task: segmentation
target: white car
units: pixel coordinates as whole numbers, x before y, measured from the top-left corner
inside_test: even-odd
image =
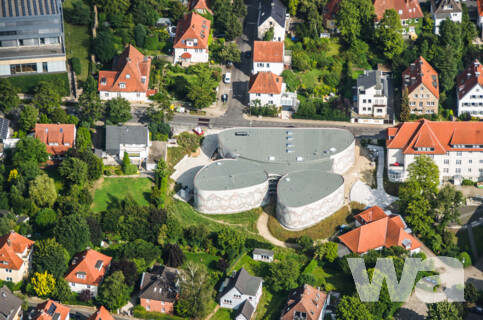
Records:
[[[231,73],[229,72],[227,72],[224,77],[224,82],[225,84],[229,84],[231,81]]]

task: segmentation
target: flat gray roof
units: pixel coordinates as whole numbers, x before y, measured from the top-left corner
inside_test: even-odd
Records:
[[[329,195],[342,185],[345,182],[341,175],[326,172],[319,170],[305,170],[291,173],[281,178],[278,183],[277,191],[280,201],[285,205],[289,207],[301,207],[315,202]]]
[[[265,182],[268,178],[268,174],[259,166],[256,163],[242,160],[219,160],[212,163],[201,169],[194,179],[194,186],[200,190],[209,190],[214,191],[231,190],[253,186]]]
[[[35,57],[52,56],[65,56],[65,52],[64,54],[62,46],[63,45],[57,44],[55,45],[51,45],[20,47],[12,47],[0,48],[0,60],[23,59]]]
[[[258,162],[262,168],[266,169],[270,173],[284,174],[298,170],[317,168],[321,170],[330,170],[332,165],[330,157],[344,150],[354,142],[354,135],[348,130],[327,128],[313,128],[309,129],[299,128],[233,128],[219,132],[219,144],[223,150],[229,150],[236,158],[249,160]]]

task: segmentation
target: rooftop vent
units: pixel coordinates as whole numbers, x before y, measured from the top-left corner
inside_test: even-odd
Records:
[[[296,157],[296,161],[299,161],[297,162],[303,161],[303,157]]]
[[[275,159],[275,157],[273,156],[269,156],[268,159],[270,161],[274,161]]]
[[[246,132],[235,132],[235,136],[246,136],[249,134]]]

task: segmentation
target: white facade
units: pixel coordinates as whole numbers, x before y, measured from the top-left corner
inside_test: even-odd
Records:
[[[434,21],[434,33],[438,35],[439,35],[439,27],[442,22],[447,18],[445,17],[436,18],[431,5],[431,14]],[[452,12],[447,14],[449,14],[449,19],[454,22],[459,23],[463,22],[462,21],[462,12]]]
[[[337,150],[335,152],[340,151],[334,155],[330,157],[333,161],[333,166],[331,172],[336,173],[342,175],[346,172],[351,168],[355,161],[355,139],[346,149],[342,151]]]
[[[477,83],[472,89],[465,94],[462,98],[458,99],[458,116],[459,116],[465,113],[470,113],[472,117],[476,117],[483,118],[483,88]],[[458,91],[457,94],[458,97]]]
[[[281,26],[277,23],[273,17],[269,17],[268,19],[258,26],[258,38],[262,41],[266,33],[269,29],[273,27],[274,33],[273,41],[284,41],[285,39],[285,26]]]
[[[481,15],[479,15],[478,18],[477,23],[479,28],[483,28],[483,16]]]
[[[261,297],[262,293],[262,281],[259,287],[255,296],[246,295],[242,294],[239,290],[234,287],[228,292],[220,298],[220,307],[222,308],[237,309],[246,299],[256,308]]]
[[[253,74],[257,74],[259,72],[269,72],[269,71],[277,75],[281,75],[284,69],[284,63],[282,62],[253,62],[253,66],[252,71]]]
[[[366,91],[357,90],[357,101],[358,111],[359,115],[368,115],[378,117],[385,117],[387,114],[387,96],[383,95],[381,90],[376,90],[374,86],[365,90]]]
[[[130,159],[143,159],[148,157],[149,152],[149,148],[151,144],[148,137],[148,141],[144,144],[133,144],[135,145],[127,144],[121,144],[120,147],[120,152],[118,156],[122,160],[124,156],[124,153],[127,152],[129,156]]]
[[[27,246],[22,254],[16,254],[24,261],[18,270],[5,268],[0,268],[0,280],[5,281],[13,282],[15,283],[19,282],[24,278],[28,276],[32,263],[32,254],[33,250],[29,250]]]
[[[478,181],[483,179],[483,152],[477,151],[450,151],[445,154],[429,155],[434,161],[438,167],[440,172],[440,181],[446,180],[452,180],[455,175],[461,175],[464,179],[468,179],[474,181]],[[418,155],[412,154],[403,154],[401,149],[388,149],[387,156],[388,176],[391,181],[404,181],[407,177],[408,166],[413,162]],[[394,166],[395,163],[401,164],[398,166]]]
[[[206,49],[198,49],[192,48],[194,49],[186,48],[175,48],[174,51],[174,63],[182,62],[195,63],[205,63],[209,62],[209,57],[208,50]],[[183,58],[180,56],[186,53],[188,53],[192,56],[189,58]],[[186,44],[189,45],[189,42]]]
[[[260,102],[259,106],[272,105],[274,105],[278,107],[282,105],[282,97],[286,90],[286,84],[282,82],[281,93],[282,94],[275,94],[255,93],[251,93],[249,94],[250,104],[252,106],[256,105],[256,100],[260,101]]]
[[[92,293],[93,297],[97,297],[98,293],[98,286],[83,284],[71,282],[69,282],[69,284],[71,291],[78,293],[80,293],[85,290],[90,290]]]
[[[129,101],[146,102],[148,101],[148,98],[146,92],[118,92],[100,91],[100,99],[103,100],[109,100],[115,98],[121,97],[124,98]]]
[[[268,262],[273,262],[274,256],[272,253],[271,255],[260,253],[254,253],[253,256],[253,260],[257,261]]]

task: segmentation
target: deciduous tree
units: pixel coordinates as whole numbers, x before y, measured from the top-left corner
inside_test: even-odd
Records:
[[[33,266],[34,270],[40,273],[47,272],[51,274],[56,278],[63,277],[63,276],[67,270],[69,257],[68,253],[61,244],[56,241],[57,240],[50,238],[40,240],[35,242],[35,249],[33,252]]]
[[[48,159],[48,154],[46,150],[46,146],[39,140],[30,136],[27,136],[20,139],[17,144],[13,158],[14,163],[17,167],[21,163],[27,161],[31,161],[40,164],[46,162]]]
[[[427,305],[429,308],[428,313],[427,320],[461,320],[462,318],[455,304],[447,301],[435,303]]]
[[[300,273],[300,265],[293,259],[286,259],[279,262],[275,262],[270,264],[269,269],[269,275],[267,278],[267,282],[271,287],[273,291],[278,292],[283,291],[287,291],[294,288],[298,285],[297,281],[299,277]]]
[[[55,185],[53,179],[49,177],[45,174],[39,175],[32,181],[30,181],[29,191],[29,195],[31,199],[35,202],[37,206],[42,207],[52,207],[55,202],[57,198],[57,193]]]
[[[222,61],[229,62],[240,62],[241,60],[241,54],[237,44],[233,42],[226,45],[225,43],[225,45],[219,54]]]
[[[119,97],[107,101],[105,105],[106,111],[106,122],[113,124],[125,123],[132,118],[131,113],[131,105],[125,98]]]
[[[30,105],[25,105],[23,109],[20,113],[20,125],[21,129],[27,132],[28,132],[34,128],[37,122],[39,114],[39,110],[34,106],[29,104]]]
[[[90,231],[85,218],[77,214],[66,216],[60,219],[59,223],[54,229],[54,234],[59,243],[66,249],[70,256],[72,256],[76,253],[84,250],[90,241]]]
[[[371,319],[372,317],[365,305],[361,302],[358,298],[349,296],[343,296],[340,300],[337,309],[336,314],[338,319],[353,320],[364,320]]]
[[[19,89],[15,87],[6,79],[2,78],[0,81],[0,110],[7,113],[14,108],[18,107],[20,103],[20,100],[18,95]]]
[[[39,108],[40,111],[46,114],[52,113],[55,109],[60,107],[62,99],[58,89],[54,82],[41,81],[35,90],[35,94],[32,103]]]
[[[113,261],[111,266],[112,272],[118,271],[122,272],[125,278],[125,283],[129,286],[130,286],[134,285],[138,277],[138,274],[136,264],[133,262],[124,258],[120,259],[122,260],[117,260]]]
[[[62,177],[69,183],[78,185],[82,186],[88,178],[88,169],[86,163],[81,160],[77,158],[69,157],[63,161],[59,168],[59,172]]]
[[[92,48],[93,52],[96,56],[97,59],[103,63],[107,63],[111,61],[115,56],[117,51],[114,44],[115,43],[113,35],[109,28],[101,28],[98,32],[96,38],[93,39]],[[116,1],[116,5],[120,2]]]
[[[84,4],[84,2],[80,0],[73,0],[72,3],[72,8],[64,7],[64,14],[66,21],[72,24],[77,25],[88,25],[91,20],[91,14],[90,7]]]
[[[130,292],[129,288],[125,282],[125,277],[121,271],[115,271],[109,276],[104,280],[100,287],[98,296],[97,301],[110,310],[114,310],[119,308],[125,305],[129,300],[130,296]]]
[[[90,150],[92,147],[91,135],[89,129],[84,127],[81,127],[77,129],[76,145],[78,150],[79,151],[81,152],[85,150]]]
[[[408,89],[406,86],[403,91],[401,100],[401,104],[400,121],[402,122],[406,122],[410,120],[410,116],[409,97]]]
[[[31,283],[36,294],[40,297],[44,297],[48,296],[54,291],[55,287],[56,281],[52,275],[46,272],[42,273],[35,272],[32,278],[31,279]]]
[[[210,306],[212,299],[213,290],[210,281],[210,277],[204,265],[191,262],[188,262],[185,269],[183,270],[179,279],[180,283],[180,306],[178,310],[183,310],[184,312],[183,316],[187,316],[200,319],[204,318],[210,311]]]
[[[404,47],[404,40],[401,33],[402,28],[399,16],[395,9],[389,9],[384,12],[383,16],[376,29],[375,34],[379,42],[379,46],[382,50],[386,59],[391,60],[395,56],[399,55],[403,51]]]
[[[183,264],[186,258],[178,244],[168,244],[167,249],[166,265],[170,267],[177,268]]]

